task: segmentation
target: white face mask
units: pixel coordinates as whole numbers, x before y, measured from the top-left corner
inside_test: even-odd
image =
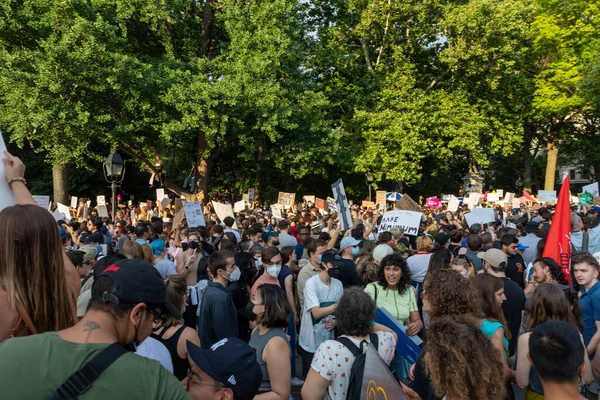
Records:
[[[461,271],[460,274],[461,276],[467,279],[468,279],[468,275],[465,271]]]
[[[267,268],[266,270],[268,274],[269,275],[273,277],[277,277],[279,274],[281,270],[281,265],[272,265],[268,267]]]
[[[255,257],[255,267],[258,268],[262,265],[262,262],[261,257]]]
[[[237,266],[236,268],[233,272],[229,273],[229,278],[225,277],[231,282],[234,282],[239,280],[241,276],[241,272],[239,268]]]

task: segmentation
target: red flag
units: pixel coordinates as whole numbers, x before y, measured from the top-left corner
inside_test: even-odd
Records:
[[[527,192],[523,190],[522,193],[523,196],[528,200],[534,202],[536,202],[536,200]]]
[[[567,174],[563,181],[557,201],[556,208],[547,238],[543,254],[543,257],[548,257],[553,259],[562,267],[566,280],[571,284],[570,264],[571,260],[571,242],[570,235],[571,231],[570,218],[570,180]]]

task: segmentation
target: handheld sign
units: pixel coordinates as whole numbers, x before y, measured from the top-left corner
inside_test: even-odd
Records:
[[[6,149],[6,147],[0,131],[0,211],[5,208],[16,204],[16,200],[14,194],[12,190],[9,186],[5,177],[5,171],[4,164],[1,159],[5,157],[4,152]]]
[[[396,208],[399,210],[404,210],[418,212],[422,212],[422,208],[408,195],[404,194],[400,200],[396,202]]]
[[[271,205],[271,210],[273,217],[277,219],[277,220],[281,220],[282,218],[282,206],[279,204],[275,204]]]
[[[248,202],[254,202],[255,198],[255,188],[249,188],[248,193]]]
[[[376,204],[382,205],[381,204],[385,205],[386,203],[386,191],[376,191]]]
[[[593,195],[593,196],[597,196],[600,195],[598,182],[596,182],[582,187],[582,191],[583,193],[587,192]]]
[[[340,221],[342,230],[346,230],[350,228],[353,223],[351,214],[342,180],[341,178],[332,185],[332,190],[334,195],[335,201],[336,206],[339,214],[338,217]]]
[[[75,209],[77,208],[78,202],[78,198],[76,196],[72,196],[71,199],[71,207]]]
[[[245,201],[243,200],[237,201],[239,202],[234,203],[234,211],[236,212],[240,212],[244,211],[245,207]]]
[[[161,202],[164,197],[165,199],[165,189],[163,188],[158,188],[160,189],[156,189],[156,196],[157,202]]]
[[[288,207],[290,208],[294,206],[295,200],[295,193],[293,193],[279,192],[278,197],[278,204],[280,204],[284,206],[285,207],[283,208]]]
[[[464,215],[467,223],[469,227],[477,223],[481,224],[488,223],[495,221],[494,209],[490,208],[475,208],[469,213]]]
[[[69,223],[71,219],[71,215],[70,212],[69,207],[63,204],[59,203],[57,203],[57,210],[58,212],[63,214],[65,222]]]
[[[50,200],[50,196],[44,196],[34,195],[36,196],[32,196],[36,202],[39,206],[45,209],[47,209],[49,208]]]
[[[557,200],[557,192],[554,190],[547,190],[549,191],[543,190],[539,190],[538,193],[538,200],[541,202],[556,202]]]
[[[203,213],[201,204],[198,202],[187,202],[183,201],[183,208],[187,222],[188,227],[193,228],[191,227],[206,226]]]
[[[109,217],[107,207],[106,205],[100,205],[102,206],[97,206],[96,209],[98,213],[98,216],[105,218],[107,218]]]
[[[487,201],[490,202],[495,202],[499,201],[499,195],[496,193],[488,193],[487,197]]]
[[[460,203],[458,199],[453,195],[451,195],[448,204],[448,208],[447,206],[448,211],[455,212],[458,210],[459,204]]]
[[[384,213],[378,230],[380,232],[385,232],[395,227],[399,227],[403,229],[405,234],[409,235],[418,236],[419,228],[422,214],[423,213],[403,210],[396,210]]]
[[[106,201],[105,196],[101,195],[103,196],[97,196],[97,206],[104,206],[106,205]]]
[[[223,204],[216,202],[213,201],[212,204],[216,214],[217,214],[218,218],[222,221],[227,217],[231,217],[235,219],[234,213],[232,208],[230,204]],[[237,225],[234,221],[234,223],[232,227],[233,229],[237,229]],[[189,224],[189,219],[188,221],[188,226]]]
[[[405,333],[406,327],[396,319],[383,307],[378,307],[376,313],[375,322],[385,326],[393,330],[397,334],[398,340],[396,346],[396,352],[398,353],[410,363],[415,363],[418,356],[421,350],[419,346],[423,341],[417,336],[409,336]]]

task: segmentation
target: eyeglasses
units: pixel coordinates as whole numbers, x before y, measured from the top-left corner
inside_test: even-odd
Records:
[[[147,312],[154,316],[154,324],[159,325],[153,329],[155,330],[159,328],[164,324],[165,324],[167,320],[167,316],[164,314],[162,314],[152,308],[148,307]]]
[[[195,380],[192,379],[192,372],[191,368],[189,368],[186,376],[187,378],[187,384],[189,388],[190,383],[198,385],[207,385],[212,387],[216,391],[220,390],[224,388],[223,384],[219,382],[212,383],[208,383]]]

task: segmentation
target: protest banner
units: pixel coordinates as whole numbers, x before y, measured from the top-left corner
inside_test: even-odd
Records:
[[[458,210],[459,204],[460,203],[458,199],[453,195],[451,195],[448,202],[448,206],[447,207],[448,211],[455,212]]]
[[[174,229],[180,225],[182,223],[185,216],[185,213],[183,207],[176,212],[176,213],[173,220],[173,225],[172,223],[173,229]]]
[[[71,196],[71,201],[70,205],[72,209],[73,208],[76,209],[78,205],[78,198],[74,196]]]
[[[12,190],[9,186],[5,177],[5,173],[4,164],[0,159],[0,211],[5,208],[16,204],[16,200],[14,194]],[[6,148],[1,131],[0,133],[0,158],[4,157],[4,152]]]
[[[503,198],[504,196],[504,191],[503,189],[499,189],[496,191],[499,197],[499,198]]]
[[[332,185],[332,189],[334,196],[335,200],[335,204],[337,208],[338,212],[339,220],[341,224],[341,229],[346,230],[352,227],[353,223],[351,214],[348,202],[343,183],[341,178]]]
[[[579,205],[583,207],[584,206],[589,205],[593,205],[593,201],[594,197],[591,193],[587,193],[587,192],[580,195],[579,196]]]
[[[106,205],[106,203],[105,196],[101,195],[103,196],[97,196],[97,206],[102,206]]]
[[[447,203],[450,201],[452,194],[441,194],[441,201]]]
[[[34,195],[33,198],[39,206],[45,209],[47,209],[49,208],[50,200],[50,196]]]
[[[156,189],[156,196],[157,202],[161,202],[164,197],[165,199],[165,189],[163,188],[158,188],[160,189]]]
[[[385,205],[386,203],[386,191],[376,191],[376,199],[375,203],[381,205],[381,204]]]
[[[246,208],[245,201],[243,200],[237,201],[239,202],[234,203],[234,211],[237,212],[242,212]]]
[[[295,193],[293,193],[279,192],[278,197],[278,201],[277,203],[283,205],[281,206],[292,208],[295,202]]]
[[[231,205],[229,204],[223,204],[216,202],[213,201],[212,203],[214,210],[221,222],[227,217],[231,217],[235,219],[234,213]],[[234,221],[233,229],[237,229],[237,225]]]
[[[304,202],[308,203],[309,202],[315,204],[316,196],[312,195],[304,195],[303,198]]]
[[[547,190],[549,191],[543,190],[539,190],[538,193],[538,200],[541,202],[556,202],[557,200],[557,192],[554,190]]]
[[[504,200],[506,203],[511,203],[515,196],[515,193],[509,192],[508,191],[505,195]]]
[[[248,191],[248,202],[254,202],[255,200],[255,188],[250,188]]]
[[[374,208],[376,207],[376,203],[371,201],[363,201],[361,205],[364,207],[370,208]]]
[[[270,206],[273,217],[277,219],[277,220],[281,220],[282,218],[282,212],[283,206],[279,204],[274,204]]]
[[[476,208],[479,203],[480,199],[482,198],[482,194],[478,193],[470,193],[469,197],[468,198],[467,204],[470,209],[472,209]]]
[[[396,209],[400,210],[404,210],[418,212],[422,212],[422,208],[407,194],[404,194],[400,200],[395,204]]]
[[[477,223],[482,224],[489,223],[495,221],[494,208],[474,208],[472,211],[464,216],[467,223],[469,227]]]
[[[61,203],[57,203],[57,211],[62,214],[64,218],[63,218],[65,222],[69,223],[72,218],[71,219],[71,214],[68,206],[65,205]]]
[[[325,199],[315,198],[315,207],[322,210],[326,210],[327,209],[327,205]]]
[[[405,234],[414,236],[418,235],[420,222],[421,221],[422,213],[418,212],[403,210],[395,210],[393,211],[389,211],[383,214],[378,230],[380,232],[385,232],[395,227],[399,227],[403,229]]]
[[[499,201],[500,198],[498,194],[496,193],[488,193],[487,197],[487,201],[490,202],[495,202]]]
[[[587,192],[593,195],[594,196],[598,196],[600,195],[598,182],[596,182],[582,187],[582,191],[583,193]]]
[[[431,197],[426,199],[426,206],[429,207],[436,208],[440,208],[442,204],[439,198],[435,197]]]
[[[185,215],[188,227],[193,228],[191,227],[206,226],[201,204],[198,202],[189,202],[183,201],[183,208]]]
[[[108,212],[107,207],[106,205],[100,205],[102,206],[97,206],[96,209],[98,213],[98,216],[105,218],[108,218],[109,216]]]
[[[511,204],[513,209],[520,208],[521,204],[521,200],[518,198],[514,198],[511,200]]]

